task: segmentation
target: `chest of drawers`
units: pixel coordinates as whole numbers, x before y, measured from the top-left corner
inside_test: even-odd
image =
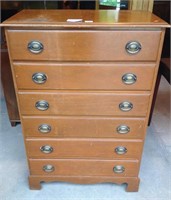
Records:
[[[7,41],[20,114],[26,151],[30,173],[29,179],[30,189],[40,189],[40,182],[61,181],[76,183],[90,183],[111,182],[119,184],[128,183],[127,191],[137,191],[139,184],[138,175],[148,119],[164,36],[165,28],[169,25],[149,12],[131,11],[85,11],[33,10],[24,10],[9,19],[2,24],[5,28],[6,37]],[[68,18],[84,20],[81,22],[67,22]],[[91,22],[84,21],[91,20]]]

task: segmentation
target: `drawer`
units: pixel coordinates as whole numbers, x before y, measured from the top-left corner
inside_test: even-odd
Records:
[[[46,117],[42,116],[22,116],[23,132],[26,137],[49,137],[64,138],[68,137],[68,138],[72,137],[83,138],[124,138],[144,138],[145,128],[145,118],[124,118],[102,117],[97,117],[65,116],[50,116]]]
[[[127,30],[109,30],[111,31],[99,30],[90,31],[86,30],[55,30],[51,31],[47,30],[7,30],[8,45],[10,50],[10,53],[12,60],[39,60],[66,61],[131,61],[155,61],[157,58],[157,53],[159,48],[159,44],[161,35],[161,31],[141,30],[140,31],[134,30],[129,31]],[[126,50],[126,46],[131,42],[139,42],[141,50],[138,53],[129,53]],[[135,52],[138,47],[133,43],[130,45],[131,49]],[[28,45],[34,41],[34,44],[30,47],[34,53],[28,50]],[[40,49],[41,53],[37,53]]]
[[[88,89],[90,90],[94,89],[99,90],[151,90],[155,65],[156,64],[127,63],[123,64],[117,63],[72,63],[41,63],[13,63],[17,85],[18,89],[79,89],[84,90]]]
[[[45,175],[49,176],[53,175],[76,176],[106,176],[127,177],[131,177],[138,176],[139,164],[140,163],[136,160],[121,161],[109,160],[97,160],[75,159],[77,160],[71,159],[29,159],[29,161],[30,171],[31,175]]]
[[[57,91],[25,91],[19,91],[18,95],[21,113],[23,115],[102,115],[125,116],[146,116],[149,102],[150,92],[85,92]]]
[[[29,158],[92,158],[115,159],[128,159],[128,158],[132,159],[139,158],[141,155],[142,148],[143,144],[142,140],[136,140],[132,141],[128,140],[123,140],[101,139],[80,139],[66,138],[64,139],[26,139],[27,155],[28,153]]]

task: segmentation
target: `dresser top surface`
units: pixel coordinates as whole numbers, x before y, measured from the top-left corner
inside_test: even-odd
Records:
[[[28,28],[32,27],[37,28],[72,28],[77,27],[82,28],[96,28],[123,27],[141,27],[169,27],[169,24],[150,12],[142,11],[132,11],[126,10],[128,11],[104,10],[23,10],[11,17],[2,23],[1,26],[8,27],[23,27]],[[66,21],[69,19],[70,20],[77,20],[79,21],[70,22]]]

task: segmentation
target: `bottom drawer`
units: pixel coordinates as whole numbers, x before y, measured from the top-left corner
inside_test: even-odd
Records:
[[[139,163],[138,160],[118,161],[120,160],[98,160],[76,159],[29,159],[30,171],[31,175],[55,175],[76,176],[115,176],[122,177],[126,176],[129,177],[133,177],[138,176],[139,167]]]

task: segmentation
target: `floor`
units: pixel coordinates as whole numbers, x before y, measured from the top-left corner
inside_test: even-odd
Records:
[[[148,129],[143,155],[141,168],[139,176],[141,180],[140,185],[139,192],[133,193],[129,193],[125,192],[125,185],[120,186],[113,184],[107,184],[81,185],[65,183],[42,183],[42,189],[37,191],[33,190],[29,190],[27,178],[28,176],[28,170],[25,155],[24,145],[23,142],[20,124],[12,128],[9,122],[3,95],[1,95],[0,138],[0,193],[0,199],[3,200],[74,200],[147,200],[167,200],[171,199],[171,147],[170,106],[170,94],[171,88],[164,78],[162,78],[160,86],[155,109],[151,125]]]

